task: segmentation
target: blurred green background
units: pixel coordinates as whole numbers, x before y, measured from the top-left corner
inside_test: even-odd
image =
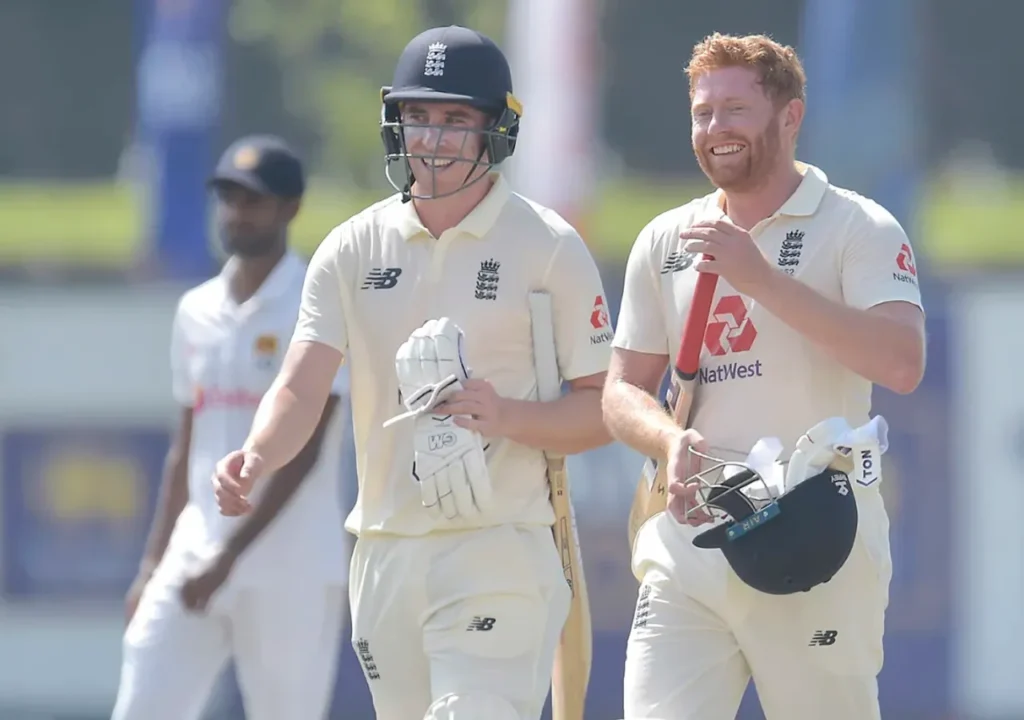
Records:
[[[144,245],[144,202],[136,188],[111,182],[60,183],[7,182],[0,186],[0,244],[0,262],[44,264],[56,262],[105,267],[129,267]],[[960,263],[982,267],[1024,262],[1024,245],[1019,230],[1024,224],[1024,179],[1016,177],[983,193],[960,191],[941,178],[926,185],[913,223],[919,252],[935,264],[936,269],[956,270]],[[640,179],[620,179],[598,185],[588,217],[585,240],[608,263],[622,262],[640,229],[657,214],[710,191],[710,186],[701,179],[659,182]],[[293,242],[300,251],[310,254],[331,228],[386,195],[379,191],[347,188],[314,178],[293,231]]]

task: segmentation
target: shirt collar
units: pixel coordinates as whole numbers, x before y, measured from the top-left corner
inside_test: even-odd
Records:
[[[776,215],[801,216],[811,216],[816,212],[828,186],[828,179],[824,172],[815,166],[797,161],[794,165],[803,177],[797,188],[776,213]],[[724,212],[726,198],[724,192],[720,189],[715,191],[714,198],[717,208]]]
[[[254,301],[258,303],[279,297],[291,291],[297,276],[304,277],[305,273],[305,265],[301,258],[293,251],[289,249],[278,262],[267,277],[247,302]],[[238,262],[233,256],[224,265],[219,275],[225,294],[229,294],[227,280],[228,271]]]
[[[493,227],[511,195],[509,184],[500,173],[492,173],[494,181],[490,190],[480,203],[453,228],[456,232],[470,235],[481,240]],[[413,202],[399,203],[395,208],[395,220],[397,228],[404,240],[410,240],[421,234],[430,234],[420,221]]]

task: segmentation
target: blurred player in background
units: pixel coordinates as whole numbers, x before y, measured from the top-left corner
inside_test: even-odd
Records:
[[[610,353],[611,334],[601,280],[595,263],[577,232],[554,212],[513,193],[495,168],[513,152],[522,110],[513,95],[510,68],[501,50],[488,38],[464,27],[431,28],[411,41],[399,59],[391,88],[384,89],[382,130],[389,178],[399,192],[333,229],[316,252],[307,275],[300,321],[277,382],[262,402],[249,439],[217,465],[222,507],[238,503],[308,442],[342,357],[350,363],[360,493],[346,526],[359,536],[353,554],[351,585],[354,641],[380,720],[424,718],[511,720],[539,718],[548,691],[555,649],[568,612],[570,595],[552,539],[553,518],[542,448],[575,454],[609,442],[600,417],[600,393]],[[558,364],[571,390],[556,402],[537,403],[528,295],[535,288],[552,293]],[[427,393],[456,380],[442,407],[384,428],[384,423],[408,409],[426,410]]]
[[[631,252],[604,399],[605,418],[614,437],[668,466],[670,511],[657,515],[640,529],[633,548],[633,571],[642,582],[636,619],[628,643],[625,677],[625,718],[733,719],[752,675],[768,720],[867,720],[880,717],[876,677],[881,668],[883,626],[891,572],[887,517],[876,476],[855,484],[860,523],[854,552],[831,581],[795,595],[765,595],[739,581],[720,552],[695,548],[692,543],[706,517],[695,513],[690,446],[699,446],[715,457],[741,461],[761,437],[779,437],[788,456],[803,433],[829,417],[843,417],[853,428],[868,423],[873,383],[903,394],[916,388],[924,371],[924,319],[911,247],[903,230],[889,212],[870,200],[830,184],[821,170],[795,161],[795,146],[804,112],[805,76],[795,52],[763,36],[736,37],[713,35],[696,46],[688,68],[692,106],[692,143],[699,164],[718,191],[658,216],[641,232]],[[705,338],[705,353],[688,431],[676,426],[655,400],[670,357],[675,356],[698,270],[720,275]]]
[[[329,708],[345,610],[346,555],[339,497],[340,436],[334,422],[339,396],[348,391],[343,373],[329,377],[305,442],[234,514],[244,517],[226,517],[219,511],[211,483],[217,459],[244,441],[259,402],[276,375],[298,315],[306,263],[287,249],[287,228],[299,210],[305,182],[301,162],[282,140],[267,135],[241,138],[225,152],[212,179],[220,235],[229,258],[220,275],[183,294],[174,322],[171,348],[174,397],[182,407],[179,428],[169,455],[159,505],[138,578],[129,593],[121,680],[114,720],[186,720],[198,718],[223,667],[233,657],[246,712],[249,719],[322,718]]]

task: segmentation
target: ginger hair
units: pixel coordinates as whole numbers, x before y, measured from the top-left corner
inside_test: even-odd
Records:
[[[767,97],[780,107],[794,99],[805,100],[806,86],[806,77],[801,61],[792,47],[783,45],[765,35],[732,36],[715,32],[695,45],[686,72],[689,80],[690,96],[692,100],[696,82],[702,76],[713,70],[729,67],[744,67],[754,70]]]

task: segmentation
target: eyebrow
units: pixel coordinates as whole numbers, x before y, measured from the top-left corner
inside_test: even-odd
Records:
[[[744,103],[748,101],[748,99],[737,96],[729,96],[720,99],[719,102],[723,102],[727,103],[734,102],[739,102]],[[697,103],[694,107],[699,107],[711,104],[708,102]]]

